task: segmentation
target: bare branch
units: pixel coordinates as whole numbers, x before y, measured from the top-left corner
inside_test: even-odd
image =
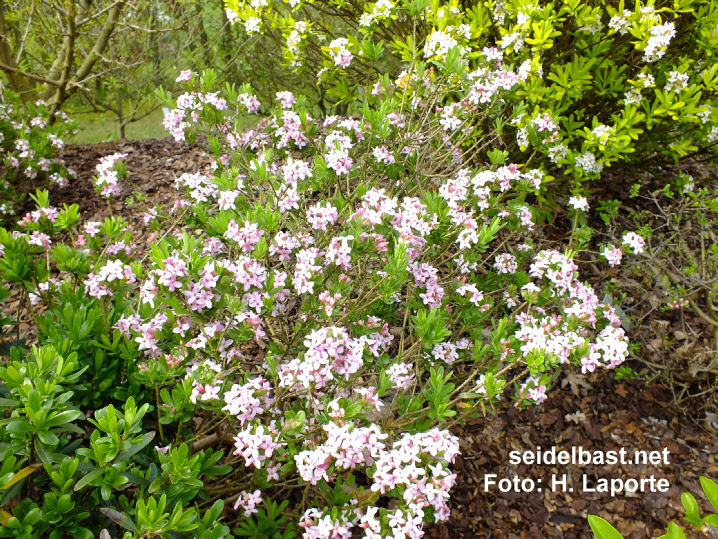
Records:
[[[155,105],[154,107],[139,116],[135,116],[136,112],[129,116],[131,122],[127,122],[130,123],[138,121],[139,121],[148,116],[154,112],[162,106],[160,105]]]
[[[125,0],[117,0],[112,4],[101,10],[95,14],[80,21],[76,25],[77,28],[79,28],[85,24],[93,20],[98,18],[110,10],[123,3]]]
[[[125,4],[125,0],[120,0],[109,12],[106,22],[99,34],[92,49],[87,55],[70,82],[75,86],[85,81],[101,54],[105,49],[109,41],[113,31],[119,19],[120,14]]]
[[[57,85],[57,81],[56,81],[39,76],[8,65],[4,63],[0,62],[0,69],[9,72],[17,74],[42,83],[53,85]]]
[[[32,21],[33,16],[35,7],[35,2],[33,0],[30,12],[28,16],[28,20],[24,34],[22,39],[20,45],[18,52],[16,56],[16,63],[19,64],[21,60],[22,55],[29,32]]]
[[[122,22],[124,23],[119,23],[119,25],[125,28],[129,28],[143,32],[149,34],[167,33],[175,31],[181,29],[181,27],[176,27],[164,29],[150,29],[142,27],[130,23],[126,23]]]
[[[54,2],[50,2],[47,0],[42,0],[45,5],[51,8],[56,11],[60,12],[62,15],[67,16],[68,12],[58,4]]]

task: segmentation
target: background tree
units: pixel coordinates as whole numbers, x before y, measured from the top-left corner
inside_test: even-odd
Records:
[[[70,0],[66,2],[43,0],[18,0],[11,2],[0,0],[0,68],[7,76],[11,88],[22,96],[24,100],[33,100],[38,97],[48,102],[52,118],[70,96],[100,74],[95,71],[97,63],[105,53],[123,12],[127,5],[126,0],[102,0],[96,3],[89,0]]]

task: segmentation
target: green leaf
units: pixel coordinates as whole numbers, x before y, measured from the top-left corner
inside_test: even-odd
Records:
[[[602,518],[594,515],[589,515],[588,520],[589,524],[597,539],[623,539],[623,536],[610,524]]]
[[[50,432],[46,431],[38,431],[37,434],[38,438],[42,443],[51,446],[56,446],[59,442],[59,438],[54,434]]]
[[[91,482],[103,475],[105,471],[105,466],[97,468],[80,479],[76,484],[73,491],[78,491],[87,485]]]
[[[84,415],[81,411],[77,410],[67,410],[56,415],[52,417],[46,421],[44,427],[49,428],[62,425],[66,423],[70,423],[75,420]]]
[[[127,516],[113,509],[109,508],[101,508],[100,511],[115,523],[132,532],[137,532],[138,529],[134,522]]]
[[[683,530],[677,525],[673,522],[670,522],[666,532],[667,533],[655,539],[686,539],[686,536]]]
[[[686,539],[686,536],[683,530],[677,525],[673,521],[668,525],[667,534],[670,539]]]
[[[146,479],[135,474],[128,472],[124,472],[119,474],[119,476],[126,477],[130,482],[135,484],[141,486],[149,487],[151,483]]]
[[[6,428],[7,432],[18,434],[19,433],[28,433],[32,432],[36,429],[32,424],[28,423],[18,420],[16,420],[9,424],[8,424]]]
[[[149,444],[155,435],[154,431],[143,434],[140,442],[133,445],[128,449],[119,454],[117,458],[115,459],[117,462],[121,462],[129,458],[140,451]]]
[[[701,485],[706,496],[715,510],[718,511],[718,485],[713,481],[705,476],[701,476],[700,481]]]
[[[694,497],[689,493],[682,493],[681,499],[683,506],[685,510],[685,520],[694,525],[700,525],[700,510],[698,505]]]

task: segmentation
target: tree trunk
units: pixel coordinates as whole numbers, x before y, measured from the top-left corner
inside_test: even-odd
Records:
[[[196,0],[195,5],[200,42],[202,47],[203,57],[205,64],[205,68],[211,67],[212,64],[211,59],[211,51],[209,47],[209,41],[203,22],[202,9],[203,11],[202,0]]]
[[[88,77],[100,56],[105,51],[107,47],[120,16],[121,12],[125,5],[126,1],[119,1],[113,8],[109,10],[106,21],[96,38],[95,42],[91,50],[89,51],[73,76],[66,81],[62,90],[58,89],[54,94],[57,99],[53,98],[50,111],[52,116],[59,110],[62,105],[77,89],[75,85],[80,83]],[[43,99],[48,99],[53,96],[53,92],[49,90],[43,94]],[[65,55],[69,52],[74,54],[74,50],[72,51],[64,51]],[[60,79],[56,83],[60,85]],[[74,39],[72,43],[74,49]],[[64,64],[67,65],[67,59]]]
[[[9,84],[11,90],[19,94],[22,100],[27,102],[36,100],[35,86],[30,79],[24,76],[19,73],[20,69],[12,53],[12,49],[7,40],[7,30],[5,22],[4,9],[5,11],[4,0],[0,0],[0,62],[9,69],[3,68],[7,76]]]
[[[158,25],[157,22],[157,18],[154,6],[150,6],[150,28],[152,32],[149,37],[150,43],[150,52],[153,68],[153,80],[155,86],[159,86],[161,82],[159,77],[161,68],[160,62],[159,35],[156,31]]]
[[[117,123],[118,127],[117,132],[118,140],[125,140],[125,121],[123,106],[123,97],[119,88],[115,88],[115,95],[116,105]]]
[[[230,51],[232,43],[231,28],[224,5],[224,0],[219,0],[222,25],[222,35],[220,43],[220,49],[222,53],[222,58],[225,63],[231,60],[231,53]]]
[[[49,123],[53,125],[56,119],[56,115],[60,107],[69,96],[67,90],[67,86],[70,80],[71,72],[74,62],[75,45],[77,36],[76,31],[76,0],[70,0],[67,11],[67,34],[63,40],[63,44],[62,49],[64,53],[64,61],[60,77],[51,103]]]

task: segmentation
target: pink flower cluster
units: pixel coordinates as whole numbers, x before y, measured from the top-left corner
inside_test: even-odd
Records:
[[[388,368],[386,372],[395,387],[400,390],[405,390],[409,388],[414,379],[413,365],[402,363],[397,363]]]
[[[327,472],[332,464],[337,470],[350,470],[360,465],[365,466],[372,466],[386,446],[382,441],[389,436],[381,432],[377,425],[372,425],[368,427],[355,427],[351,422],[341,426],[331,422],[323,426],[327,438],[325,442],[314,449],[300,452],[294,458],[299,474],[303,480],[315,485],[321,480],[328,481],[332,480]]]
[[[538,405],[542,404],[548,397],[546,393],[547,388],[545,385],[541,384],[539,378],[528,378],[521,386],[518,393],[524,398],[534,401]],[[518,407],[519,402],[515,403]]]
[[[293,284],[298,294],[309,293],[313,293],[315,284],[313,280],[316,273],[323,268],[316,264],[316,259],[322,257],[318,248],[301,249],[297,254],[296,259],[295,271],[293,278]]]
[[[353,54],[347,49],[349,43],[346,38],[338,38],[329,43],[329,49],[335,64],[335,66],[340,66],[345,68],[349,66],[353,58]]]
[[[318,203],[308,208],[306,215],[306,217],[312,228],[317,230],[326,231],[328,225],[332,225],[337,221],[338,215],[337,209],[330,204],[332,203],[325,202],[323,206],[322,203]]]
[[[356,373],[363,365],[363,352],[366,344],[363,340],[350,337],[347,329],[332,326],[313,330],[304,340],[304,345],[307,349],[303,358],[296,358],[280,367],[280,385],[284,387],[293,387],[297,385],[301,388],[307,390],[311,387],[322,389],[336,377],[344,377],[347,381],[352,373]]]
[[[497,256],[495,260],[494,266],[499,274],[510,273],[515,273],[518,268],[515,256],[505,253]]]
[[[314,508],[309,508],[300,519],[299,526],[305,529],[302,535],[303,539],[351,539],[353,535],[351,530],[358,519],[355,514],[345,511],[338,515],[337,518],[333,518],[330,514],[326,514],[321,510]]]
[[[458,438],[445,431],[432,429],[423,433],[412,434],[404,433],[389,451],[382,451],[376,459],[375,470],[372,480],[371,490],[384,494],[400,485],[405,487],[403,499],[412,515],[423,515],[423,508],[432,506],[437,520],[447,520],[449,516],[448,500],[450,491],[457,477],[447,469],[446,463],[453,463],[455,458],[460,452]],[[420,537],[423,533],[420,526],[418,530],[414,529],[412,537]]]
[[[454,343],[442,343],[434,346],[432,351],[432,355],[435,360],[444,362],[451,366],[458,358],[457,347]]]
[[[614,267],[620,265],[623,255],[621,249],[612,244],[608,244],[604,249],[602,254],[608,262],[610,266]]]
[[[241,507],[245,516],[249,516],[258,513],[257,505],[262,503],[261,490],[256,490],[252,493],[245,491],[240,492],[234,507],[235,510]]]
[[[562,363],[568,363],[571,354],[588,349],[580,358],[584,371],[593,371],[599,364],[611,369],[622,363],[628,355],[628,346],[624,331],[616,326],[620,325],[620,320],[612,312],[609,306],[599,304],[598,298],[590,287],[575,279],[577,267],[569,258],[556,251],[546,250],[537,254],[530,269],[530,275],[550,282],[552,289],[563,296],[562,308],[563,314],[542,315],[543,311],[536,307],[532,312],[520,313],[517,317],[520,327],[515,334],[515,338],[521,343],[520,352],[525,357],[533,353],[542,353],[559,358]],[[601,312],[611,321],[611,325],[602,330],[594,343],[588,343],[588,329],[584,328],[570,329],[567,318],[572,315],[589,327],[594,327]]]
[[[221,296],[213,291],[219,279],[219,276],[214,265],[214,262],[210,261],[206,265],[201,274],[199,282],[189,282],[186,290],[181,290],[186,302],[191,311],[201,312],[206,309],[211,309]]]
[[[234,438],[236,450],[233,454],[242,456],[245,460],[246,467],[253,466],[260,469],[265,461],[271,459],[274,452],[279,446],[275,443],[273,438],[263,425],[260,425],[255,427],[249,426]]]
[[[121,260],[113,260],[107,262],[100,270],[97,274],[93,273],[88,274],[87,278],[84,282],[86,289],[88,295],[99,299],[105,296],[114,296],[111,286],[121,284],[128,284],[136,282],[136,276],[132,269],[129,265],[125,265]]]
[[[22,219],[17,222],[18,226],[25,226],[31,223],[38,223],[44,218],[48,219],[52,223],[54,223],[60,213],[58,209],[52,206],[49,206],[45,208],[39,208],[36,210],[27,213]]]
[[[199,120],[199,113],[205,106],[209,105],[218,111],[227,110],[227,101],[220,97],[218,92],[205,94],[192,92],[180,95],[177,99],[177,108],[173,109],[165,115],[163,122],[164,129],[169,131],[173,137],[178,142],[183,142],[186,138],[186,130],[190,127],[192,123],[196,124]],[[191,80],[191,72],[183,71],[178,80]]]
[[[626,232],[623,236],[622,243],[632,248],[635,253],[638,254],[644,252],[645,242],[644,238],[635,232]]]
[[[111,155],[102,157],[96,167],[98,175],[95,179],[95,184],[98,189],[102,197],[109,198],[112,196],[119,196],[121,192],[121,188],[119,184],[119,173],[115,165],[122,160],[127,158],[127,154],[120,153],[116,153]]]
[[[253,420],[264,412],[268,407],[272,405],[272,399],[269,392],[271,388],[270,384],[262,377],[258,377],[251,380],[244,385],[234,384],[223,396],[226,405],[222,410],[235,417],[241,425]],[[259,392],[265,392],[262,396],[258,397],[254,395]]]
[[[225,233],[224,237],[233,241],[238,244],[242,251],[249,253],[253,251],[255,246],[260,240],[264,233],[264,231],[259,229],[258,224],[247,221],[245,222],[243,227],[241,229],[235,220],[231,220]]]
[[[256,113],[261,105],[259,101],[256,96],[245,93],[238,96],[239,102],[245,107],[246,107],[248,112],[252,113]]]
[[[424,289],[420,296],[424,303],[430,308],[440,307],[445,293],[444,289],[439,285],[438,276],[438,270],[427,263],[409,263],[409,270],[414,277],[416,286],[421,289]]]

